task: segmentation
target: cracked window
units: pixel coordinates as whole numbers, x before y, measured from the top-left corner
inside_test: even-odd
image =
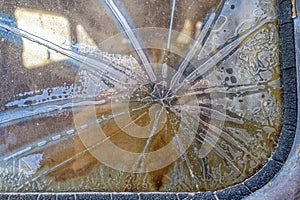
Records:
[[[128,1],[99,0],[85,1],[37,1],[23,0],[19,1],[0,1],[0,74],[1,78],[0,109],[0,188],[1,192],[50,191],[103,191],[107,192],[122,191],[157,191],[182,192],[213,191],[241,183],[258,171],[268,160],[276,147],[282,124],[282,105],[276,1],[270,0],[251,0],[247,1],[227,0],[162,1],[158,0]]]

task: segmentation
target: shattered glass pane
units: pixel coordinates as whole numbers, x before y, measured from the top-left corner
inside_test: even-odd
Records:
[[[132,1],[95,0],[89,1],[39,1],[23,0],[19,1],[0,1],[0,61],[1,88],[0,101],[1,108],[0,117],[0,191],[107,191],[154,191],[187,192],[217,190],[241,183],[260,169],[266,162],[276,147],[282,121],[282,105],[276,3],[272,0],[258,0],[240,1],[236,0],[212,1],[199,0],[165,1],[156,0]]]

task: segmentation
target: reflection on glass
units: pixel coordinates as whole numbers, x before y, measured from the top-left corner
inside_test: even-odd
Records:
[[[276,6],[274,0],[244,1],[146,1],[90,1],[84,6],[77,0],[69,3],[46,1],[29,5],[26,1],[19,1],[17,6],[5,2],[2,7],[0,26],[1,39],[1,94],[0,131],[1,135],[0,152],[1,191],[159,191],[184,192],[216,190],[242,182],[261,168],[274,150],[281,127],[282,108]]]

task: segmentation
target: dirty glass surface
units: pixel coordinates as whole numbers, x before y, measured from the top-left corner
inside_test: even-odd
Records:
[[[0,137],[0,191],[55,191],[155,191],[190,192],[222,189],[242,182],[260,169],[267,161],[276,146],[282,120],[282,105],[276,3],[272,0],[250,0],[246,1],[230,0],[189,0],[175,1],[148,0],[116,1],[111,0],[69,1],[62,0],[52,1],[24,0],[8,1],[0,0]]]

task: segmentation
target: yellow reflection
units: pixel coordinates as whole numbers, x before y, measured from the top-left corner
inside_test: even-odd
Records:
[[[17,23],[18,28],[22,29],[30,33],[38,36],[58,45],[62,45],[66,48],[70,48],[71,36],[70,25],[68,19],[64,17],[55,14],[47,13],[43,11],[36,10],[24,8],[20,8],[15,10],[15,16]],[[22,54],[23,64],[25,67],[30,69],[38,67],[54,62],[65,60],[67,57],[61,54],[49,49],[44,46],[28,40],[23,38],[23,50]]]
[[[183,45],[189,44],[192,37],[193,31],[193,26],[191,20],[187,19],[186,19],[184,23],[184,26],[176,40],[177,43]]]
[[[82,25],[77,25],[76,28],[77,37],[77,41],[79,44],[83,44],[88,46],[97,48],[96,44],[88,34],[85,30]]]

